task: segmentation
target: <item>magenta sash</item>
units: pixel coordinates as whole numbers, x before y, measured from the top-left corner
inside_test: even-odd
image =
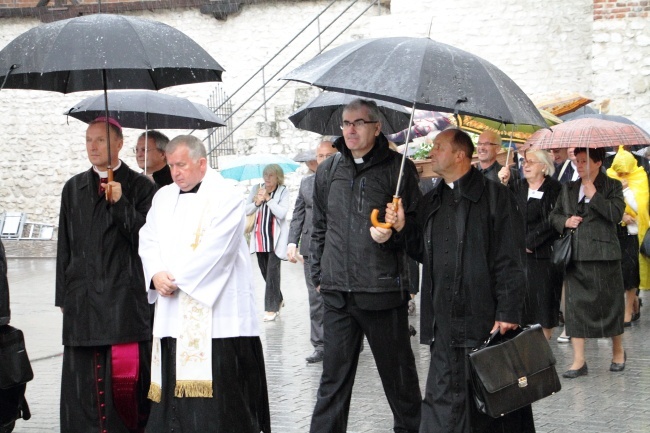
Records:
[[[139,342],[113,345],[111,349],[112,353],[112,382],[113,400],[116,410],[127,428],[133,432],[138,432],[139,417],[138,402],[136,388],[139,376]]]

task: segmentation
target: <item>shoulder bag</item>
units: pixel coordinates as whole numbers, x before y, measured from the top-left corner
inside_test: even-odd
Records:
[[[575,230],[565,230],[562,236],[553,242],[551,257],[550,259],[552,264],[556,266],[563,271],[565,271],[571,260],[572,250],[572,235]]]
[[[492,417],[497,418],[557,392],[562,388],[555,367],[556,361],[548,342],[543,333],[541,325],[536,325],[511,331],[501,335],[498,329],[480,346],[474,349],[469,355],[472,390],[474,399],[479,411]]]
[[[650,230],[647,230],[645,234],[641,244],[640,247],[640,253],[646,257],[650,257]]]
[[[23,384],[33,379],[33,373],[29,359],[25,347],[24,337],[22,331],[13,327],[8,325],[0,326],[0,389],[4,389]]]

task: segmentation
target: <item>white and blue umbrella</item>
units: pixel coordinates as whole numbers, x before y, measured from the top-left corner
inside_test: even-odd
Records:
[[[253,179],[258,179],[263,177],[263,171],[266,166],[270,164],[276,164],[280,166],[285,174],[295,171],[301,165],[287,157],[281,155],[267,154],[253,154],[236,158],[229,162],[225,163],[220,172],[223,177],[239,181],[243,181]]]

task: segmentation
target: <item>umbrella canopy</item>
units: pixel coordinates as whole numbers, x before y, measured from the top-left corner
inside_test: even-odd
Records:
[[[6,79],[4,87],[54,91],[63,93],[104,89],[146,89],[155,90],[176,85],[221,80],[222,67],[199,45],[183,33],[163,23],[126,16],[106,14],[94,14],[46,24],[31,29],[11,41],[0,53],[0,84]]]
[[[296,111],[289,116],[289,120],[298,128],[324,135],[341,135],[342,114],[344,107],[359,96],[334,92],[324,92],[303,105]],[[373,99],[377,103],[381,117],[382,132],[387,135],[400,131],[409,127],[411,111],[403,106],[389,102]]]
[[[142,129],[202,129],[225,126],[225,122],[214,113],[205,105],[194,103],[184,98],[163,94],[151,91],[130,91],[128,92],[112,92],[108,94],[109,110],[109,116],[117,120],[122,127]],[[82,121],[88,123],[105,114],[104,94],[85,98],[64,113]]]
[[[536,101],[536,106],[542,110],[545,110],[557,116],[563,116],[573,112],[585,106],[594,100],[578,93],[555,92],[554,94],[543,96]]]
[[[615,122],[632,125],[639,127],[636,123],[624,116],[614,115],[596,113],[580,114],[572,113],[565,116],[564,115],[565,121],[571,120],[584,119],[594,119],[610,121]]]
[[[280,155],[268,154],[252,154],[233,159],[231,162],[224,164],[225,165],[220,172],[223,177],[240,181],[263,178],[263,169],[270,164],[276,164],[280,166],[285,174],[295,171],[301,165],[291,159]]]
[[[542,127],[536,125],[506,124],[478,117],[465,115],[461,115],[452,118],[452,122],[456,124],[460,129],[479,134],[486,130],[490,130],[499,134],[502,139],[517,143],[523,143],[536,131]],[[545,110],[539,110],[541,115],[545,119],[547,126],[552,126],[563,122],[563,120],[556,116]]]
[[[505,123],[526,124],[546,126],[545,121],[527,95],[504,73],[486,60],[457,48],[425,38],[399,37],[356,40],[322,53],[289,73],[283,79],[303,82],[328,90],[384,100],[420,109],[453,112],[483,117]]]
[[[650,136],[636,126],[603,120],[595,119],[578,119],[565,122],[547,129],[541,129],[534,133],[526,143],[529,146],[544,149],[558,148],[585,147],[589,148],[610,147],[621,145],[650,145]]]

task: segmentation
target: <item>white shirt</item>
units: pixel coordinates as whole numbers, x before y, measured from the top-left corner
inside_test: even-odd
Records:
[[[151,279],[157,272],[166,271],[172,274],[178,287],[191,297],[212,308],[212,338],[225,338],[243,336],[259,336],[259,330],[255,305],[250,255],[243,235],[245,226],[244,205],[240,192],[226,181],[215,171],[209,168],[197,193],[179,194],[180,190],[176,184],[168,185],[159,190],[155,196],[145,224],[140,232],[139,253],[142,259],[149,302],[157,302],[153,334],[158,338],[179,336],[179,305],[178,296],[162,297],[154,290],[149,290]]]

